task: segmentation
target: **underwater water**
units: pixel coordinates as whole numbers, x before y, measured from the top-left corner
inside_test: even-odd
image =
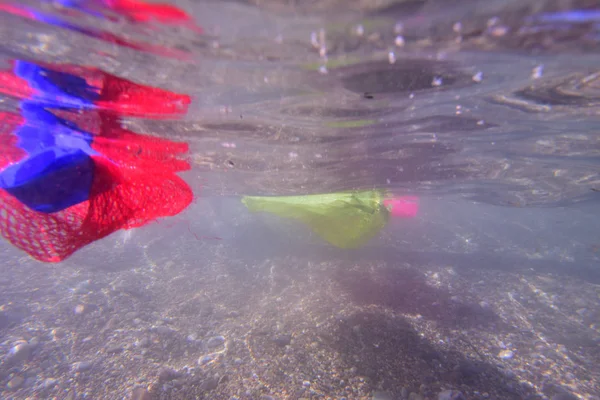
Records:
[[[27,1],[0,3],[0,234],[0,397],[8,399],[554,399],[600,399],[600,101],[600,10],[595,1],[439,1],[429,0],[219,1],[179,0],[159,4],[125,0]]]

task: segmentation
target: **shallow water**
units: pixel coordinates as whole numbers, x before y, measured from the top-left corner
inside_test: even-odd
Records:
[[[195,197],[183,211],[129,230],[120,230],[79,249],[58,264],[35,261],[8,239],[0,242],[4,262],[0,279],[0,388],[5,398],[334,399],[433,399],[460,398],[535,399],[597,398],[599,394],[600,292],[599,162],[600,30],[595,13],[576,14],[582,23],[563,21],[538,22],[540,13],[591,7],[593,2],[464,1],[452,5],[438,2],[297,2],[183,1],[172,2],[192,16],[196,25],[133,22],[97,3],[92,7],[102,18],[50,2],[6,3],[0,12],[1,55],[7,72],[15,59],[53,66],[64,64],[93,67],[126,80],[192,97],[185,114],[155,115],[119,110],[119,127],[136,134],[190,145],[183,158],[192,168],[174,167]],[[419,212],[411,218],[394,218],[361,248],[336,249],[298,221],[271,214],[249,212],[240,197],[302,195],[377,189],[419,199]],[[19,114],[21,98],[4,79],[0,111]],[[185,199],[161,191],[160,181],[143,195],[168,205]],[[140,147],[149,161],[135,170],[169,169],[170,154],[155,162]],[[103,125],[103,114],[80,113],[76,120],[87,126]]]

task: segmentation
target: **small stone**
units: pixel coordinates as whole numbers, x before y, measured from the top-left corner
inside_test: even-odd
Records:
[[[552,396],[551,400],[574,400],[578,399],[578,397],[574,395],[569,393],[564,392],[562,393],[556,394],[553,396]]]
[[[170,381],[179,378],[182,374],[179,372],[173,369],[169,368],[163,368],[159,373],[159,381],[164,382]]]
[[[74,400],[76,398],[76,394],[75,390],[70,390],[64,398],[64,400]]]
[[[503,350],[499,352],[498,357],[499,357],[506,360],[509,359],[513,358],[514,354],[512,351],[508,350]]]
[[[86,280],[77,284],[73,290],[74,295],[75,294],[82,294],[89,293],[91,290],[90,285],[91,281],[90,280]]]
[[[14,375],[9,381],[6,386],[8,390],[15,390],[21,387],[25,381],[24,377],[23,377],[19,375]]]
[[[132,320],[138,317],[139,313],[135,312],[136,311],[131,311],[126,313],[123,318],[125,320]]]
[[[414,392],[411,392],[408,397],[408,400],[423,400],[423,397],[421,395]]]
[[[461,392],[457,390],[444,390],[438,394],[438,400],[466,400],[466,399],[462,392]]]
[[[65,331],[61,329],[57,328],[56,328],[51,331],[51,332],[54,341],[56,341],[65,337],[66,335]]]
[[[115,344],[117,345],[113,345],[106,348],[106,353],[111,354],[116,354],[121,352],[125,349],[119,344]]]
[[[36,337],[34,337],[30,339],[29,342],[28,342],[32,349],[38,346],[39,344],[40,343],[38,338]]]
[[[157,326],[152,329],[155,332],[159,335],[164,336],[168,336],[174,334],[176,331],[168,327],[164,326]]]
[[[150,344],[151,343],[149,339],[145,337],[141,339],[140,340],[135,342],[134,345],[137,347],[148,347]]]
[[[374,392],[372,396],[372,400],[392,400],[395,398],[390,394],[386,392],[378,391],[376,392]]]
[[[148,391],[144,388],[135,388],[132,392],[131,400],[151,400],[152,397]]]
[[[37,376],[30,376],[26,378],[24,383],[23,386],[28,387],[34,387],[38,380]]]
[[[9,352],[7,356],[7,362],[12,363],[18,362],[26,360],[30,357],[33,348],[28,342],[22,341],[18,341],[14,346]]]
[[[198,363],[200,365],[204,365],[214,360],[214,358],[213,356],[209,354],[210,355],[206,355],[199,358]]]
[[[74,372],[78,373],[87,371],[87,370],[91,369],[92,365],[93,365],[91,362],[87,361],[82,361],[80,362],[76,362],[72,364],[72,368]]]
[[[406,387],[402,387],[401,391],[401,395],[402,399],[408,399],[409,393],[407,388]]]
[[[40,368],[43,370],[47,370],[47,369],[52,367],[53,365],[53,364],[50,360],[46,359],[47,360],[43,360],[40,364]]]
[[[280,335],[273,338],[273,342],[279,346],[284,347],[290,344],[291,342],[292,336],[288,334],[284,335]]]
[[[48,378],[43,381],[42,385],[45,389],[49,389],[55,386],[58,383],[58,379]]]
[[[303,381],[303,386],[306,387],[310,387],[311,383],[308,381]]]
[[[104,333],[112,330],[117,326],[118,322],[118,318],[117,317],[113,317],[109,319],[104,326],[100,331],[100,333]]]
[[[84,313],[85,309],[85,306],[81,304],[79,304],[74,308],[74,312],[76,315],[80,315]]]
[[[208,378],[200,385],[200,389],[204,391],[211,391],[217,388],[219,381],[217,378]]]
[[[222,336],[216,336],[207,340],[206,345],[207,343],[208,348],[213,349],[221,346],[224,345],[225,341],[225,338]]]

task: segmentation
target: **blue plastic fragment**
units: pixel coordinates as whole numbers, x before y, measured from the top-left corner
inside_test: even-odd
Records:
[[[48,107],[68,109],[93,106],[93,101],[99,97],[97,89],[89,86],[84,79],[70,74],[51,70],[28,62],[18,61],[15,65],[15,73],[20,77],[27,80],[30,86],[39,92],[39,96],[21,102],[21,114],[24,118],[25,122],[12,133],[18,138],[17,146],[26,152],[26,157],[0,171],[0,187],[5,190],[31,209],[46,213],[57,212],[87,200],[94,180],[95,165],[92,156],[101,156],[91,146],[93,135],[84,131],[74,123],[58,116],[49,111]]]

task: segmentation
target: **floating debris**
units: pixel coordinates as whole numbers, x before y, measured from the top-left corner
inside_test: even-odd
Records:
[[[480,70],[479,72],[472,76],[472,80],[477,83],[478,83],[482,82],[483,78],[483,74]]]
[[[434,77],[431,84],[432,86],[437,87],[441,86],[443,83],[443,81],[441,77]]]
[[[364,29],[363,25],[359,24],[354,29],[354,33],[358,36],[363,36],[364,34]]]
[[[403,36],[399,35],[395,37],[395,45],[398,47],[403,47],[405,45],[405,41]]]
[[[531,76],[532,79],[538,79],[542,77],[543,75],[543,65],[539,65],[534,68],[533,68]]]
[[[499,18],[497,17],[491,17],[493,18],[488,19],[487,23],[487,27],[490,28],[498,24],[499,20]]]
[[[498,25],[500,26],[495,26],[490,28],[489,30],[489,34],[494,37],[502,37],[506,35],[508,33],[509,29],[508,27],[503,25]]]
[[[388,60],[390,64],[395,64],[396,60],[395,52],[391,51],[388,54]]]

